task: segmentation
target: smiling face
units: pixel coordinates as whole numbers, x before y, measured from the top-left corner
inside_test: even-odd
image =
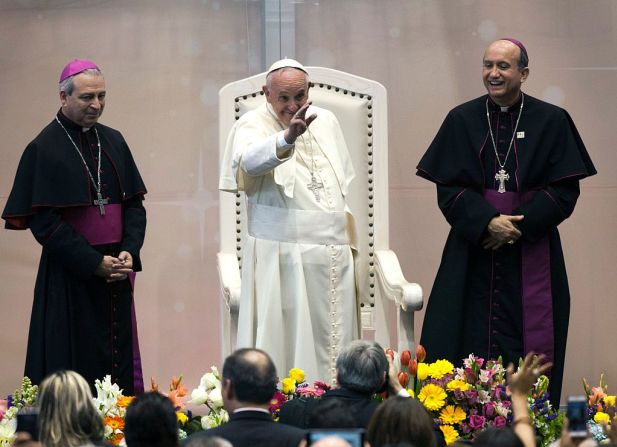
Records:
[[[284,125],[288,126],[293,116],[308,100],[308,91],[309,87],[306,73],[301,70],[293,68],[284,68],[270,74],[268,78],[267,83],[263,88],[267,100],[274,110],[278,118]]]
[[[489,45],[484,54],[482,74],[484,84],[491,99],[497,104],[501,106],[509,106],[516,102],[520,94],[521,86],[529,74],[529,69],[526,67],[521,70],[518,66],[520,55],[520,48],[510,41],[502,40],[498,40]]]
[[[65,116],[75,123],[85,128],[89,128],[96,124],[104,109],[106,92],[104,79],[102,75],[95,75],[88,73],[80,73],[73,78],[73,92],[69,95],[64,91],[60,91],[60,97],[62,105],[62,111]]]

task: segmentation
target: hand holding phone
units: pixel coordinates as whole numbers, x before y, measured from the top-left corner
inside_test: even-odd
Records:
[[[587,437],[588,433],[587,426],[587,400],[586,396],[579,395],[581,396],[569,396],[567,400],[567,407],[568,429],[570,436],[574,438],[582,438]]]

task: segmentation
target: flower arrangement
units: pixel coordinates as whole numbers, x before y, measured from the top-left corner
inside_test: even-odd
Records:
[[[133,396],[124,396],[121,390],[117,384],[111,382],[111,377],[108,375],[101,380],[99,379],[95,380],[95,387],[97,395],[93,399],[96,407],[103,418],[104,424],[104,437],[106,441],[114,445],[125,445],[124,434],[124,420],[127,408],[133,399]]]
[[[608,387],[604,379],[604,374],[601,374],[600,379],[599,386],[594,387],[590,386],[585,377],[583,379],[583,388],[588,400],[588,428],[593,438],[598,442],[600,442],[608,440],[604,427],[610,428],[611,424],[615,419],[615,414],[617,410],[616,401],[616,395],[608,395]]]
[[[228,421],[229,417],[228,413],[223,407],[223,403],[221,385],[221,377],[216,367],[212,366],[210,371],[202,376],[199,386],[192,391],[190,403],[197,405],[205,405],[208,409],[208,414],[197,419],[199,423],[199,428],[204,430],[216,427]],[[198,428],[193,425],[194,431],[198,431]]]
[[[274,420],[278,422],[281,406],[287,401],[296,398],[304,397],[305,398],[319,398],[332,387],[321,381],[314,381],[312,388],[305,380],[305,374],[303,370],[299,368],[293,368],[288,371],[288,376],[279,381],[279,387],[271,399],[269,409]]]
[[[8,447],[12,446],[17,426],[16,416],[18,411],[22,408],[34,405],[38,394],[38,386],[33,384],[27,376],[22,379],[21,387],[14,392],[13,395],[8,396],[6,400],[0,400],[0,447]]]
[[[483,430],[488,427],[502,427],[511,423],[512,419],[511,403],[505,380],[505,371],[501,358],[487,361],[472,354],[464,360],[462,367],[457,368],[448,360],[438,360],[432,363],[425,363],[426,352],[422,346],[418,346],[415,357],[411,358],[410,351],[405,351],[395,358],[401,365],[399,380],[403,386],[408,388],[408,392],[422,403],[444,435],[447,444],[451,444],[458,440],[472,440]],[[530,418],[536,429],[542,447],[546,446],[560,435],[562,416],[552,408],[548,398],[548,378],[542,376],[535,385],[529,397]]]

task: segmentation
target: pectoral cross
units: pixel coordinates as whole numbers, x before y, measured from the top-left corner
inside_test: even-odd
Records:
[[[509,175],[502,167],[495,175],[495,180],[499,181],[498,193],[505,193],[506,191],[505,185],[505,181],[509,180]]]
[[[318,189],[324,189],[324,186],[322,182],[317,182],[317,181],[314,175],[312,175],[311,178],[311,182],[307,184],[308,189],[312,191],[315,196],[316,201],[319,202],[320,200],[319,193]]]
[[[105,215],[105,211],[104,206],[105,205],[109,203],[108,199],[102,197],[102,195],[100,191],[98,191],[97,194],[97,199],[93,201],[94,206],[99,206],[100,216]]]

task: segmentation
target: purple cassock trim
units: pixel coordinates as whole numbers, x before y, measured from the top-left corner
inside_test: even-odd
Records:
[[[552,362],[554,358],[554,342],[553,319],[549,238],[546,236],[535,242],[521,241],[521,277],[523,320],[523,337],[525,354],[531,351],[545,354],[547,361]],[[501,213],[511,215],[513,210],[531,199],[535,193],[535,190],[522,194],[514,192],[499,193],[494,190],[484,190],[484,198]]]
[[[101,215],[98,207],[94,206],[74,207],[68,208],[63,211],[63,219],[68,223],[92,245],[96,245],[118,243],[122,241],[123,230],[122,209],[121,204],[110,204],[105,206],[105,215]],[[132,336],[133,366],[133,374],[134,394],[137,395],[144,393],[144,386],[140,352],[139,347],[134,299],[131,306]],[[135,272],[128,275],[134,295],[135,279]]]

